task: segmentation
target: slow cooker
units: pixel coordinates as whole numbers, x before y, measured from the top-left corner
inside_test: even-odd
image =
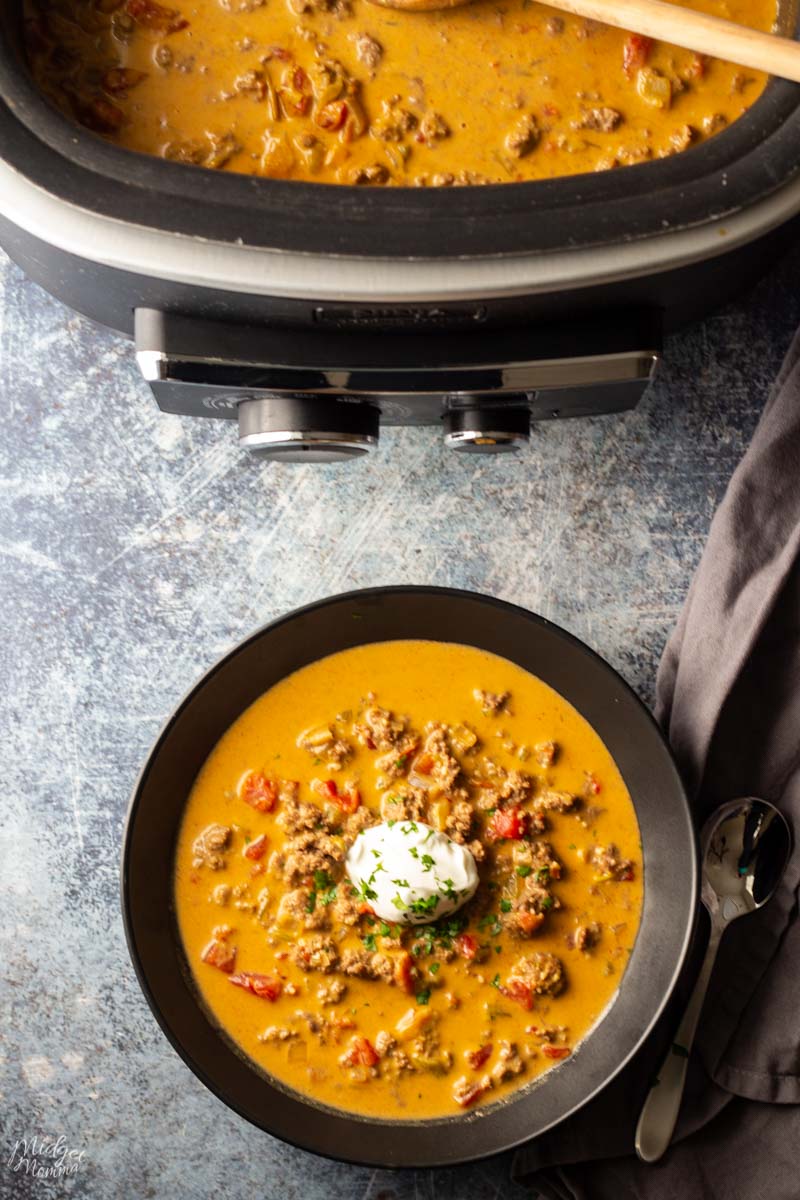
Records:
[[[437,425],[454,450],[502,450],[524,446],[532,420],[616,411],[635,406],[656,369],[663,333],[704,313],[761,274],[794,230],[800,202],[800,87],[773,79],[748,113],[716,137],[673,157],[608,172],[527,183],[439,189],[368,189],[271,180],[184,166],[120,149],[75,126],[40,96],[27,70],[23,48],[21,5],[12,2],[0,15],[0,243],[29,276],[73,308],[135,338],[136,357],[162,411],[238,420],[241,445],[273,456],[325,460],[360,456],[376,446],[381,424]],[[785,13],[782,27],[795,29],[797,13]]]

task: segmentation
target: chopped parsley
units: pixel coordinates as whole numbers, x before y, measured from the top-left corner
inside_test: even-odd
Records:
[[[408,760],[408,754],[402,754],[395,762],[395,768],[401,771],[405,770]]]
[[[439,897],[434,894],[425,899],[421,898],[411,901],[408,906],[411,912],[417,915],[432,915],[438,906],[439,902]]]
[[[418,827],[415,822],[409,822],[401,827],[401,832],[406,835],[417,832]]]
[[[506,899],[500,899],[500,908],[503,913],[507,913],[511,911],[512,907],[511,901]]]
[[[376,937],[373,932],[362,937],[362,941],[366,949],[371,952],[375,952],[377,950]]]
[[[495,988],[499,989],[500,985],[500,975],[498,972],[494,977],[491,982],[491,986]]]
[[[532,867],[526,863],[521,865],[516,868],[516,873],[519,877],[524,878],[528,877],[532,871]]]
[[[381,922],[379,929],[380,936],[385,937],[391,936],[391,927],[385,922]]]
[[[549,882],[550,876],[550,870],[549,866],[545,865],[538,870],[536,874],[537,882],[542,884]]]
[[[576,850],[577,848],[575,843],[570,843],[568,847],[568,849],[572,850]]]
[[[314,912],[315,910],[317,898],[317,892],[313,889],[309,894],[306,906],[306,912],[310,914]]]
[[[541,910],[547,911],[553,907],[554,902],[552,897],[548,895],[541,902]]]
[[[437,974],[440,968],[440,962],[434,962],[429,965],[428,971],[433,975]]]
[[[371,852],[373,856],[377,859],[380,859],[381,855],[381,852],[375,849],[372,849]]]
[[[373,876],[368,880],[361,880],[358,886],[358,891],[362,898],[368,901],[377,899],[377,892],[370,886]]]
[[[387,820],[387,826],[391,828],[392,827],[397,823],[396,819],[391,819],[393,820]]]
[[[429,1002],[431,994],[431,988],[425,988],[416,994],[416,1000],[419,1005],[427,1005]]]
[[[435,861],[433,857],[428,854],[424,854],[421,860],[423,867],[423,871],[428,872],[434,865]]]
[[[325,871],[314,871],[314,889],[312,893],[315,901],[319,900],[320,904],[325,906],[326,908],[336,900],[336,886],[329,874]],[[312,906],[308,911],[309,913],[314,911]]]
[[[408,888],[410,886],[407,880],[400,878],[395,879],[390,880],[395,886],[400,887]]]
[[[417,847],[411,847],[409,850],[409,854],[415,859],[419,860],[419,855]]]
[[[436,880],[438,886],[447,899],[454,901],[457,899],[457,894],[455,890],[454,883],[452,879],[449,878],[443,881]]]
[[[423,840],[423,845],[427,843],[433,835],[435,831],[432,827],[428,832]]]
[[[403,911],[406,909],[406,905],[402,898],[398,893],[392,900],[392,903],[398,910]]]

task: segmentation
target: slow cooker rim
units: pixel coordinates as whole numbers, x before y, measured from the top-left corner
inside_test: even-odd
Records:
[[[800,87],[772,79],[758,101],[730,128],[709,141],[670,158],[607,172],[526,183],[450,189],[372,189],[265,179],[184,166],[117,147],[80,128],[52,106],[36,89],[22,57],[20,8],[0,15],[0,155],[16,170],[47,191],[88,210],[155,230],[279,251],[341,255],[364,259],[420,259],[505,257],[624,243],[721,221],[779,189],[796,171],[800,155]]]

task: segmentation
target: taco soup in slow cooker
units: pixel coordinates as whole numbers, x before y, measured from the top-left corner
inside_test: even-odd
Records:
[[[174,895],[179,930],[191,975],[214,1021],[258,1067],[289,1088],[333,1108],[402,1120],[447,1116],[501,1099],[569,1058],[615,998],[637,934],[643,896],[642,859],[635,810],[618,768],[600,738],[575,709],[545,683],[505,659],[468,646],[422,641],[381,642],[344,651],[304,667],[272,687],[238,718],[211,752],[188,798],[176,849]]]
[[[43,92],[78,122],[121,146],[181,162],[269,177],[345,184],[434,186],[530,180],[612,168],[678,153],[723,129],[758,99],[766,80],[760,73],[566,15],[529,0],[484,0],[450,11],[411,14],[382,8],[362,0],[125,0],[26,0],[28,53],[35,78]],[[776,22],[776,0],[692,0],[692,6],[766,31]]]

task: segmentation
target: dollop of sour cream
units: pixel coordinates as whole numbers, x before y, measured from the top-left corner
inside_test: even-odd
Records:
[[[387,821],[368,828],[360,833],[346,854],[345,865],[349,878],[363,900],[383,921],[408,924],[429,923],[456,911],[474,895],[479,881],[475,859],[469,850],[427,824],[417,821]]]

